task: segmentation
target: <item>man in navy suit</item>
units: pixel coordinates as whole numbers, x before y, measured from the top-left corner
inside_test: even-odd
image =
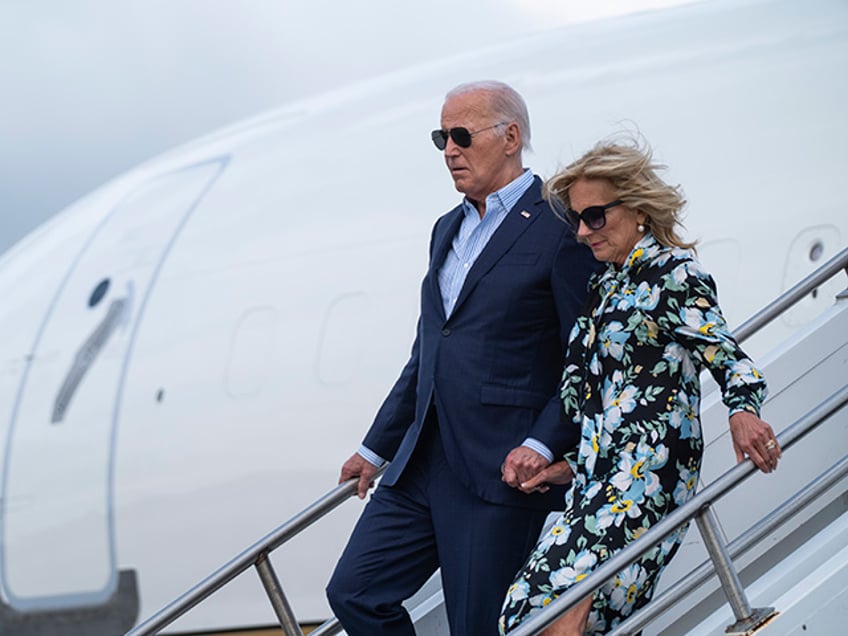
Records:
[[[533,546],[549,511],[563,508],[564,487],[553,487],[545,493],[521,490],[521,484],[577,443],[580,432],[561,422],[557,386],[561,377],[564,343],[584,300],[588,276],[597,266],[588,248],[577,244],[572,233],[542,198],[540,179],[522,166],[522,151],[530,142],[529,118],[522,96],[501,82],[480,82],[458,86],[447,94],[441,113],[441,128],[431,134],[464,201],[436,222],[431,239],[429,268],[422,285],[420,316],[410,359],[379,411],[360,448],[342,467],[340,482],[359,477],[358,495],[364,498],[381,463],[392,462],[362,514],[326,590],[331,607],[350,636],[414,635],[409,615],[401,605],[440,567],[451,633],[457,636],[496,634],[499,610],[507,588]]]

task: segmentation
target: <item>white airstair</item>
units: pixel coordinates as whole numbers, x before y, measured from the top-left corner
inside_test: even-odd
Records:
[[[714,383],[704,375],[702,423],[705,439],[705,453],[699,494],[685,504],[510,634],[517,636],[537,634],[580,600],[682,524],[694,518],[683,545],[667,569],[652,602],[615,629],[612,634],[676,635],[759,634],[774,636],[792,634],[842,634],[848,630],[848,408],[848,288],[824,312],[758,361],[769,381],[769,396],[764,407],[764,417],[775,429],[784,452],[778,471],[769,475],[760,474],[749,459],[737,466],[727,427],[727,413]],[[302,634],[267,555],[355,494],[355,480],[339,486],[296,517],[277,528],[180,597],[130,631],[125,636],[154,635],[251,566],[256,568],[285,634]],[[741,342],[834,276],[848,273],[848,247],[735,331]],[[407,604],[420,636],[449,635],[438,576],[434,576]],[[338,622],[332,619],[311,633],[315,636],[342,633]]]

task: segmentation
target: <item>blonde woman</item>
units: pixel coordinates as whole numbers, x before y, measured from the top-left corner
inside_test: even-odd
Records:
[[[781,454],[771,427],[758,417],[767,388],[762,375],[733,339],[719,308],[714,281],[696,259],[692,246],[679,236],[680,212],[686,202],[679,188],[664,183],[649,149],[632,140],[624,143],[604,141],[551,179],[544,190],[576,234],[606,266],[590,280],[590,299],[570,334],[561,393],[566,421],[582,429],[579,451],[552,465],[520,487],[529,492],[572,481],[563,515],[536,547],[507,593],[498,627],[505,634],[693,496],[701,464],[702,439],[699,421],[699,371],[706,366],[722,388],[737,459],[749,456],[764,473],[775,469]],[[650,599],[655,582],[681,542],[685,528],[666,539],[547,629],[545,635],[606,633]]]

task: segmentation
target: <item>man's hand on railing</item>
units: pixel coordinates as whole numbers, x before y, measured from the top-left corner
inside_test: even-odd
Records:
[[[364,499],[369,489],[375,485],[373,479],[378,470],[377,467],[369,462],[356,452],[343,464],[338,484],[340,484],[354,478],[358,478],[357,495],[360,499]]]

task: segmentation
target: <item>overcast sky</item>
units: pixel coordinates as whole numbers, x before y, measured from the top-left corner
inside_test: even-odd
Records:
[[[377,0],[10,0],[0,3],[0,254],[50,216],[109,179],[170,148],[215,129],[291,101],[399,68],[577,21],[685,3],[693,0],[431,0],[417,3]]]

